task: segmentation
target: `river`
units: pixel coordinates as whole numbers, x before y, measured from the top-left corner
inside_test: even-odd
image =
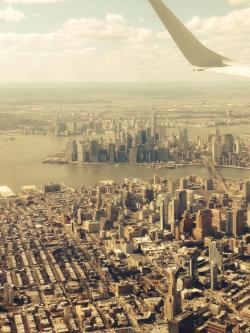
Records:
[[[17,136],[15,141],[5,140],[1,135],[0,140],[1,161],[0,166],[0,185],[5,185],[11,188],[14,192],[18,192],[23,185],[42,185],[51,182],[57,182],[72,186],[90,185],[102,180],[112,179],[116,181],[121,181],[125,178],[135,178],[148,179],[155,174],[168,178],[176,178],[191,175],[195,175],[204,177],[209,175],[209,169],[202,167],[189,167],[173,169],[154,169],[143,166],[139,166],[121,165],[117,167],[114,165],[82,165],[78,164],[58,165],[45,165],[40,162],[49,155],[62,150],[66,139],[52,136]],[[226,178],[243,179],[250,178],[250,170],[244,170],[224,169],[223,173]],[[192,132],[195,137],[197,135],[195,127]],[[210,132],[211,128],[206,130]],[[235,128],[233,133],[237,132]]]

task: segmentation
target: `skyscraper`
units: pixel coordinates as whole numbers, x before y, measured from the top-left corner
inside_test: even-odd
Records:
[[[187,191],[186,189],[187,197],[187,206],[189,207],[193,204],[194,200],[194,190],[188,189]]]
[[[215,290],[218,289],[218,265],[212,262],[210,265],[210,278],[211,286],[211,290]]]
[[[175,185],[175,181],[173,180],[168,180],[168,192],[170,193],[174,193],[175,191],[175,187],[176,189]]]
[[[128,159],[130,164],[136,164],[137,162],[137,148],[130,148],[129,150]]]
[[[225,227],[226,235],[228,236],[232,236],[233,232],[233,214],[231,210],[227,210],[226,213],[225,223]]]
[[[118,211],[117,206],[111,203],[110,203],[108,204],[107,205],[107,219],[111,221],[116,221],[118,217]]]
[[[203,210],[199,210],[196,216],[196,227],[194,231],[194,235],[195,239],[202,239],[207,236],[212,236],[213,232],[212,225],[212,211],[209,209],[205,209]]]
[[[113,163],[116,161],[116,148],[114,143],[110,143],[109,146],[109,160],[112,164]]]
[[[66,144],[65,155],[65,159],[68,161],[73,162],[78,160],[77,148],[77,144],[76,141],[71,139],[72,140],[68,140]]]
[[[137,155],[136,159],[138,163],[140,163],[144,161],[144,155],[145,149],[144,145],[137,145],[136,149]]]
[[[182,177],[180,180],[180,189],[184,190],[188,189],[188,179],[186,177]]]
[[[242,147],[240,138],[239,140],[238,138],[235,142],[235,150],[236,154],[240,154],[242,151]]]
[[[166,230],[168,226],[168,213],[169,213],[168,209],[169,201],[169,197],[165,197],[161,202],[160,205],[160,222],[161,228],[162,230]]]
[[[234,151],[234,138],[232,134],[225,134],[224,139],[224,144],[225,152],[229,153]]]
[[[213,228],[214,226],[217,230],[218,231],[222,231],[222,230],[224,226],[222,223],[222,221],[221,210],[217,209],[212,209],[212,216],[213,214],[212,222]]]
[[[197,274],[196,275],[197,267],[197,259],[198,255],[197,254],[193,254],[190,256],[189,263],[189,275],[192,279],[193,281],[196,278]]]
[[[98,160],[99,162],[103,162],[104,163],[108,161],[108,157],[109,158],[107,149],[100,148],[98,152]]]
[[[234,209],[233,216],[233,233],[234,237],[237,237],[242,235],[244,231],[244,229],[246,225],[246,215],[244,210],[240,208],[235,210]]]
[[[170,202],[169,203],[168,208],[168,212],[169,224],[171,228],[171,231],[174,236],[175,232],[175,225],[176,219],[177,221],[180,216],[180,200],[177,198],[172,198]]]
[[[215,263],[220,270],[221,272],[223,269],[223,256],[220,250],[216,241],[212,241],[209,245],[209,260],[210,264]]]
[[[214,136],[216,141],[216,142],[220,142],[221,144],[221,134],[219,129],[217,128]]]
[[[178,130],[179,145],[179,149],[183,151],[183,152],[187,152],[189,147],[188,138],[188,130],[185,128],[181,129]]]
[[[217,163],[220,158],[221,158],[222,152],[222,148],[221,143],[215,140],[213,140],[212,143],[212,156],[213,162]]]
[[[182,312],[181,303],[181,295],[180,291],[177,290],[177,269],[175,270],[168,270],[168,281],[169,279],[168,293],[165,300],[164,311],[164,315],[166,320],[173,320],[176,316]]]
[[[124,145],[120,145],[117,151],[117,156],[116,154],[117,160],[118,163],[123,163],[127,162],[127,153],[126,146]]]
[[[56,136],[60,136],[60,124],[58,116],[56,116],[55,123],[54,128],[55,126],[54,130],[55,128],[55,134]]]
[[[80,162],[87,162],[87,148],[85,144],[86,143],[83,143],[79,142],[77,146],[77,150],[78,160]]]
[[[168,162],[170,158],[170,153],[168,148],[164,147],[158,147],[157,150],[157,160],[160,161],[164,162]]]
[[[142,130],[138,132],[138,144],[145,144],[147,140],[147,134],[146,130]]]
[[[154,140],[156,138],[156,134],[157,128],[156,130],[157,122],[157,114],[155,109],[152,110],[151,119],[151,136]]]
[[[250,203],[250,181],[248,181],[244,184],[243,189],[243,195],[247,202]]]
[[[133,146],[133,142],[134,140],[131,134],[128,134],[127,137],[127,141],[126,139],[127,143],[126,141],[127,148],[128,150],[132,148]]]
[[[149,187],[145,188],[144,193],[144,199],[148,201],[149,202],[153,201],[154,199],[154,192],[153,188],[147,188]]]
[[[178,200],[179,198],[179,215],[181,216],[187,208],[187,191],[185,190],[176,190],[175,193]]]
[[[98,141],[94,140],[92,140],[90,144],[90,161],[93,162],[98,162],[98,155],[99,149],[99,145]]]

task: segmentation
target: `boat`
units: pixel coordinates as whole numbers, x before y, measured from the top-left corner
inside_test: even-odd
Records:
[[[175,169],[176,167],[176,166],[175,162],[169,162],[166,164],[166,168],[169,169]]]

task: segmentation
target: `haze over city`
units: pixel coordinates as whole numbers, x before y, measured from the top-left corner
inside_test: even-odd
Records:
[[[250,80],[243,77],[250,77],[250,0],[241,0],[0,0],[0,292],[0,333],[250,333]]]

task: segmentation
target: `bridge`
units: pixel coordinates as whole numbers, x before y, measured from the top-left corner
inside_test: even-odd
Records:
[[[231,195],[233,194],[228,185],[226,182],[225,178],[224,178],[218,165],[214,163],[211,159],[206,159],[206,163],[214,178],[221,183],[226,194]]]

